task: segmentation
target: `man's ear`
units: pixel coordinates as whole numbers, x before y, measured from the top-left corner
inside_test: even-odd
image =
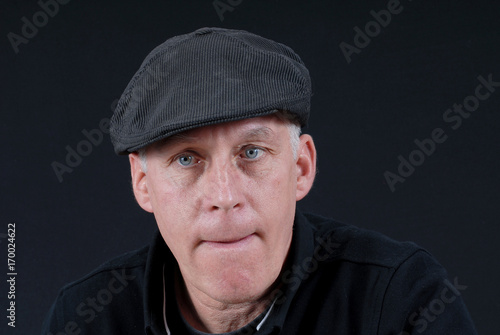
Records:
[[[311,136],[307,134],[300,135],[300,142],[298,150],[298,156],[296,164],[297,166],[297,178],[296,201],[303,199],[309,192],[313,184],[315,178],[316,172],[316,151],[315,146],[313,140]]]
[[[133,190],[136,200],[141,207],[146,211],[152,213],[153,211],[147,183],[147,176],[142,167],[141,160],[138,154],[134,152],[129,154],[129,159],[131,170],[132,184]]]

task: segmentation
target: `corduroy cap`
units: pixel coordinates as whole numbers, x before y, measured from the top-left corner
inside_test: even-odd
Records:
[[[302,126],[306,125],[310,113],[311,82],[308,70],[297,54],[287,46],[245,31],[216,28],[203,28],[191,33],[174,37],[169,39],[154,49],[146,58],[126,88],[119,101],[112,117],[110,130],[112,143],[117,154],[128,154],[159,140],[183,131],[207,125],[271,114],[279,110],[286,110],[295,115]]]

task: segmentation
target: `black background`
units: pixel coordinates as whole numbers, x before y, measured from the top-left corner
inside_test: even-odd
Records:
[[[16,53],[8,39],[8,33],[22,34],[23,16],[33,23],[33,15],[42,9],[36,1],[4,1],[1,5],[1,164],[0,279],[7,274],[7,223],[16,222],[16,296],[17,316],[15,329],[6,326],[7,286],[2,278],[0,288],[0,334],[36,334],[49,307],[63,285],[82,276],[109,258],[148,243],[155,228],[154,219],[136,205],[131,190],[127,158],[114,156],[108,135],[60,182],[51,165],[55,161],[64,164],[68,146],[74,150],[85,137],[81,131],[98,128],[100,120],[111,117],[112,106],[149,51],[169,37],[207,26],[245,29],[291,46],[302,58],[312,73],[314,92],[310,125],[307,130],[315,139],[319,155],[319,172],[312,192],[298,207],[363,227],[380,231],[396,239],[414,241],[428,249],[448,270],[449,276],[468,286],[463,295],[480,334],[495,334],[500,309],[499,270],[499,179],[498,175],[500,88],[496,89],[455,131],[442,119],[445,111],[474,93],[480,75],[500,82],[500,7],[496,1],[447,1],[401,0],[402,10],[348,62],[339,47],[341,41],[353,45],[356,25],[364,30],[365,24],[374,20],[370,12],[386,9],[388,1],[276,1],[232,0],[234,10],[224,12],[222,22],[211,1],[93,1],[73,0],[58,9]],[[399,155],[407,158],[416,147],[414,140],[428,138],[434,128],[442,128],[448,137],[403,183],[397,183],[392,193],[384,177],[385,170],[397,173]]]

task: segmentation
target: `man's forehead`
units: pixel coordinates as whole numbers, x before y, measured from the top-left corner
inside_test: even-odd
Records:
[[[263,116],[253,118],[216,124],[205,126],[175,134],[157,143],[161,145],[167,144],[171,145],[185,143],[190,143],[204,141],[214,136],[218,136],[228,140],[239,140],[243,141],[260,140],[275,140],[278,136],[280,132],[280,128],[284,127],[284,123],[275,116]]]

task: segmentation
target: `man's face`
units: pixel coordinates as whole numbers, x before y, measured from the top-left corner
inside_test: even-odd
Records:
[[[154,213],[161,234],[177,261],[188,291],[225,303],[237,303],[256,300],[262,297],[278,277],[290,247],[296,202],[306,195],[311,186],[315,168],[315,154],[312,139],[307,135],[302,135],[297,160],[293,156],[288,129],[285,123],[274,116],[265,116],[203,127],[185,132],[162,143],[151,146],[147,151],[147,173],[141,170],[138,154],[131,154],[130,158],[135,195],[140,205],[146,210]]]

